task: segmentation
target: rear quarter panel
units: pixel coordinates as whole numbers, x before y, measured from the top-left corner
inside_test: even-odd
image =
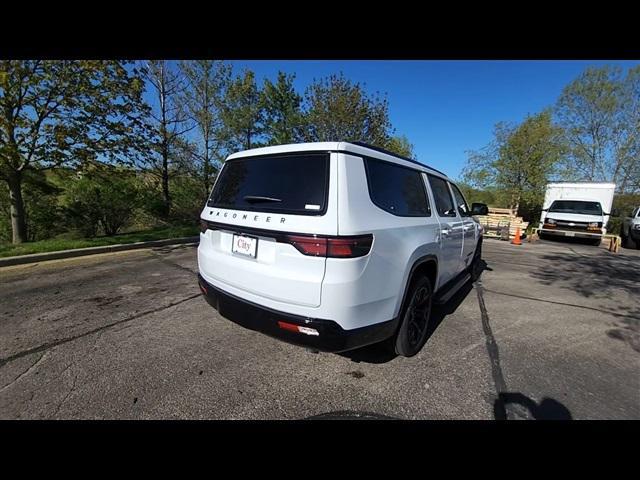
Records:
[[[371,252],[367,257],[352,260],[328,259],[323,287],[322,302],[340,298],[335,304],[351,306],[352,318],[343,314],[339,318],[348,318],[352,325],[346,328],[354,328],[395,318],[399,313],[405,286],[413,264],[425,255],[440,255],[439,242],[439,223],[433,212],[431,217],[398,217],[379,208],[370,199],[363,158],[346,154],[338,154],[338,234],[343,235],[374,234],[374,241]],[[433,204],[429,193],[429,202]]]

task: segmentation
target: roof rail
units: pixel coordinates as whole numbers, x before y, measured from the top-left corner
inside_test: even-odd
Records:
[[[393,156],[412,163],[428,168],[445,176],[446,174],[430,166],[424,164],[414,159],[400,155],[386,149],[368,144],[364,142],[358,141],[347,142],[347,143],[371,149],[388,155]]]

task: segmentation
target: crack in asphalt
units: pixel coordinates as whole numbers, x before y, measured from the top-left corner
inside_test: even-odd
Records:
[[[8,363],[28,355],[48,350],[58,346],[87,336],[105,330],[114,326],[129,322],[144,316],[164,310],[201,296],[201,292],[190,296],[164,306],[138,313],[124,319],[113,322],[77,335],[46,343],[37,347],[22,351],[8,357],[0,359],[0,368]]]
[[[55,418],[57,416],[61,409],[63,405],[74,391],[75,391],[76,387],[77,380],[79,375],[79,372],[75,375],[71,389],[69,391],[58,405],[55,412],[51,417],[51,418]]]
[[[151,251],[152,255],[162,263],[179,269],[193,275],[198,273],[197,271],[183,266],[164,258],[160,252]]]
[[[500,362],[499,349],[491,328],[488,314],[483,296],[483,288],[481,280],[477,280],[474,284],[477,294],[481,315],[482,325],[485,336],[486,346],[491,363],[491,367],[492,375],[496,392],[496,405],[500,408],[493,408],[496,415],[496,420],[512,420],[513,416],[507,406],[501,399],[501,394],[507,392],[507,388]]]
[[[541,302],[546,303],[578,308],[590,310],[618,317],[634,319],[637,319],[637,316],[618,313],[612,312],[608,310],[598,309],[598,308],[575,304],[542,299],[538,298],[520,295],[501,292],[485,288],[484,291],[500,295],[523,299]]]
[[[0,388],[0,392],[4,391],[6,389],[17,382],[18,381],[22,378],[27,375],[47,356],[48,352],[44,352],[29,368],[20,374],[13,380],[7,384]]]

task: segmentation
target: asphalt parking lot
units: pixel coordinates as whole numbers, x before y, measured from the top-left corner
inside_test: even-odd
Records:
[[[0,269],[0,419],[256,419],[361,418],[438,419],[523,419],[527,418],[640,419],[640,251],[623,249],[617,255],[591,245],[546,241],[516,246],[487,238],[484,250],[486,268],[479,282],[463,290],[435,313],[432,333],[423,350],[413,358],[398,358],[375,346],[343,354],[314,353],[244,329],[220,317],[200,295],[196,280],[196,248],[184,245],[63,260]]]

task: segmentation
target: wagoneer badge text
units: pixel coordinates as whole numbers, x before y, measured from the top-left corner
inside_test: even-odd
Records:
[[[216,217],[231,218],[235,219],[239,217],[243,220],[248,220],[259,221],[262,217],[256,214],[239,214],[237,213],[229,214],[229,212],[225,212],[221,215],[221,211],[217,211],[215,214]],[[265,220],[267,223],[276,222],[275,217],[271,216],[266,216]],[[285,223],[286,219],[285,217],[280,217],[279,224]],[[214,210],[210,210],[210,215],[214,215]]]

